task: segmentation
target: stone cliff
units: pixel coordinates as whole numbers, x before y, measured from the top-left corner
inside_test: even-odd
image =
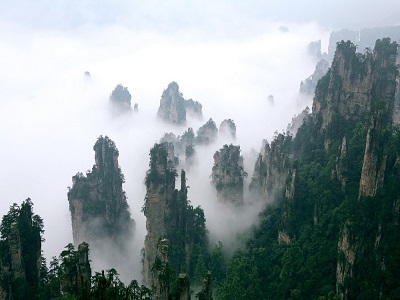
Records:
[[[240,146],[235,146],[231,144],[230,145],[226,145],[214,154],[214,165],[212,169],[212,182],[216,189],[219,202],[224,203],[229,203],[237,205],[243,204],[243,185],[244,179],[247,175],[243,168],[243,158],[240,153]]]
[[[320,132],[326,136],[325,141],[325,148],[328,149],[332,139],[342,139],[343,136],[333,136],[342,134],[347,123],[355,124],[359,121],[363,120],[369,115],[379,106],[384,105],[387,111],[393,112],[394,98],[394,94],[396,86],[396,65],[397,45],[391,43],[389,39],[377,40],[374,52],[368,51],[364,54],[356,53],[356,46],[349,42],[344,42],[338,43],[333,62],[331,67],[327,74],[319,81],[316,89],[312,112],[315,123]],[[388,116],[388,120],[389,124],[393,118]]]
[[[0,299],[22,299],[38,299],[38,295],[40,272],[42,261],[41,244],[42,240],[43,226],[42,219],[38,216],[34,214],[32,210],[33,204],[28,197],[19,207],[16,203],[11,207],[9,213],[3,217],[1,225],[0,258]]]
[[[168,86],[166,90],[163,91],[157,115],[159,118],[166,122],[174,124],[185,124],[186,122],[187,113],[198,118],[202,118],[202,105],[198,102],[191,99],[187,100],[184,99],[181,92],[179,90],[179,85],[175,82],[171,82]]]
[[[218,133],[218,129],[214,121],[213,121],[211,117],[204,125],[199,128],[197,132],[197,136],[195,138],[195,143],[198,144],[202,144],[207,145],[213,143],[217,138]]]
[[[95,164],[91,171],[87,172],[85,177],[81,172],[73,177],[73,185],[68,194],[69,205],[71,216],[74,244],[77,245],[84,241],[91,243],[95,247],[97,243],[102,243],[102,239],[109,239],[124,248],[126,244],[132,236],[134,228],[134,220],[130,218],[130,213],[125,194],[122,188],[124,177],[118,164],[118,157],[119,153],[113,141],[109,138],[100,136],[94,146],[95,156]]]
[[[269,202],[273,201],[276,192],[278,192],[282,190],[285,184],[286,179],[289,173],[290,166],[289,151],[288,145],[290,144],[292,137],[289,135],[278,134],[271,143],[265,142],[261,153],[260,153],[255,165],[249,188],[252,194],[256,197],[261,197],[264,201]]]
[[[91,285],[91,269],[89,257],[89,244],[83,242],[79,245],[77,251],[72,244],[67,245],[65,250],[61,253],[61,258],[62,262],[60,266],[60,287],[63,295],[76,295],[81,299],[85,299],[89,297]]]
[[[111,104],[113,109],[115,113],[122,112],[131,111],[131,101],[132,97],[130,93],[127,88],[120,84],[118,84],[115,88],[110,95],[109,100]]]
[[[175,179],[176,173],[171,160],[168,156],[167,147],[167,143],[157,144],[150,150],[150,158],[149,169],[147,172],[145,181],[147,190],[143,211],[146,218],[146,227],[147,233],[144,244],[144,253],[143,270],[144,282],[150,286],[154,284],[153,278],[151,272],[151,268],[156,258],[158,239],[166,237],[166,228],[165,219],[167,211],[167,201],[175,189]]]
[[[329,64],[325,59],[321,59],[316,65],[314,73],[306,79],[300,83],[300,93],[306,94],[309,95],[313,95],[315,91],[316,86],[318,82],[327,72],[329,68]]]
[[[171,159],[174,156],[172,143],[155,144],[150,151],[150,162],[145,181],[147,190],[143,211],[146,217],[146,224],[147,234],[145,238],[143,268],[144,281],[147,285],[151,285],[155,284],[151,271],[157,256],[157,249],[160,239],[169,239],[169,263],[176,273],[185,273],[190,276],[194,273],[194,269],[196,260],[201,253],[207,249],[208,242],[206,233],[204,212],[200,207],[194,208],[191,206],[187,196],[186,175],[184,170],[181,171],[180,178],[181,183],[180,190],[175,189],[175,180],[177,174]]]
[[[235,122],[231,119],[225,119],[225,120],[221,122],[219,129],[219,134],[226,137],[234,139],[236,139],[236,127]]]

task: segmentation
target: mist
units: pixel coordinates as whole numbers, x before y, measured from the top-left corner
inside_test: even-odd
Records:
[[[284,130],[292,117],[313,101],[298,97],[299,82],[313,73],[315,61],[307,55],[308,42],[321,39],[326,48],[330,30],[339,24],[332,25],[307,16],[288,15],[285,7],[273,1],[268,9],[258,0],[251,5],[223,3],[206,5],[198,3],[192,7],[176,1],[160,2],[156,4],[122,1],[104,1],[102,8],[90,1],[41,1],[37,6],[28,1],[6,1],[0,4],[0,24],[4,29],[0,34],[0,106],[0,135],[2,142],[0,149],[0,214],[5,215],[12,203],[20,203],[29,196],[33,200],[35,213],[43,217],[45,229],[43,251],[48,260],[53,256],[57,256],[72,239],[71,221],[67,198],[67,187],[72,185],[72,175],[91,169],[94,163],[93,145],[100,135],[109,136],[115,143],[120,153],[119,164],[126,180],[124,188],[136,227],[130,256],[116,266],[91,256],[94,271],[116,267],[124,281],[141,277],[140,251],[143,246],[145,231],[145,218],[141,210],[146,192],[144,182],[149,160],[149,149],[167,132],[182,134],[187,127],[192,127],[195,131],[211,117],[218,125],[226,118],[234,119],[237,127],[236,141],[220,140],[206,147],[197,147],[197,163],[187,174],[189,189],[188,196],[194,206],[200,205],[204,208],[211,242],[223,241],[224,245],[234,246],[235,237],[256,222],[262,203],[251,203],[248,199],[242,211],[231,208],[222,209],[216,198],[216,193],[210,183],[213,154],[228,142],[240,145],[243,153],[258,153],[263,139],[271,140],[275,132]],[[162,92],[171,81],[177,81],[185,99],[191,98],[203,104],[203,120],[189,119],[185,127],[175,127],[155,120]],[[132,95],[132,103],[139,103],[139,112],[116,116],[111,113],[108,98],[112,90],[120,83],[127,87]],[[365,4],[360,11],[360,24],[368,24],[370,11]],[[380,16],[388,16],[399,8],[397,2],[391,1]],[[254,161],[245,154],[245,168],[251,178]],[[331,12],[330,20],[340,13],[340,3],[338,9]],[[283,33],[278,29],[285,25],[290,31]],[[90,71],[91,78],[84,78],[84,71]],[[268,95],[274,95],[274,104],[268,101]],[[274,11],[284,13],[271,16]],[[317,1],[307,1],[311,4],[317,5]]]

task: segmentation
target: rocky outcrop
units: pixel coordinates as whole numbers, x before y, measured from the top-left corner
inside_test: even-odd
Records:
[[[323,55],[321,51],[321,40],[317,40],[319,41],[311,41],[307,47],[307,51],[310,57],[316,60],[316,61],[320,61],[323,57]]]
[[[90,296],[91,278],[91,269],[89,257],[89,246],[87,243],[83,242],[79,245],[77,251],[72,244],[68,244],[60,256],[61,260],[60,271],[60,287],[63,295],[74,295],[82,299],[86,299]]]
[[[173,153],[168,154],[168,149],[173,149],[172,143],[165,143],[161,144],[156,144],[150,151],[150,168],[147,172],[146,179],[146,184],[147,192],[143,209],[146,219],[146,224],[147,234],[145,238],[143,268],[144,281],[147,285],[154,286],[154,277],[151,272],[152,266],[156,259],[157,253],[157,247],[159,239],[168,239],[170,244],[169,251],[169,263],[174,270],[178,273],[185,273],[189,275],[193,274],[194,270],[193,256],[196,257],[199,255],[198,251],[206,251],[208,243],[206,233],[204,212],[200,207],[194,208],[190,205],[187,194],[186,178],[186,174],[184,170],[181,171],[180,180],[181,181],[180,190],[175,189],[175,178],[177,174],[170,157]]]
[[[89,246],[87,243],[83,242],[78,246],[77,258],[78,264],[78,289],[80,293],[84,295],[89,294],[91,283],[91,270],[89,256]]]
[[[306,79],[300,83],[300,93],[309,95],[313,95],[315,91],[316,86],[318,82],[327,72],[329,68],[329,64],[325,59],[321,59],[317,64],[314,73],[311,75]]]
[[[344,42],[338,43],[337,48],[331,69],[328,72],[318,83],[313,104],[313,116],[316,126],[325,137],[325,149],[328,150],[333,134],[341,134],[347,123],[354,124],[365,119],[367,116],[372,114],[377,107],[384,106],[387,112],[393,112],[394,96],[396,85],[396,66],[397,44],[391,43],[390,39],[385,39],[381,40],[377,40],[374,52],[368,51],[364,54],[356,54],[356,46],[350,42]],[[392,120],[392,116],[386,116],[388,124]]]
[[[189,100],[185,100],[184,105],[185,103],[185,108],[188,115],[198,118],[202,118],[202,104],[199,102],[192,99],[187,99]]]
[[[270,202],[274,199],[276,191],[280,191],[284,188],[287,176],[288,176],[290,167],[289,150],[286,146],[290,144],[291,136],[286,136],[279,133],[271,143],[265,142],[261,153],[260,153],[255,165],[251,182],[249,187],[252,194],[257,198],[261,198],[265,201]]]
[[[69,207],[71,214],[72,227],[74,244],[77,245],[85,241],[91,243],[95,247],[97,243],[103,243],[104,239],[108,239],[123,248],[132,236],[134,228],[134,220],[130,218],[130,213],[125,194],[122,188],[124,177],[118,164],[118,157],[119,153],[113,141],[109,138],[100,136],[94,146],[95,156],[95,164],[90,172],[87,172],[85,177],[81,172],[72,177],[73,185],[68,194]]]
[[[291,135],[295,136],[298,130],[303,124],[309,117],[311,112],[309,107],[307,106],[302,112],[297,115],[295,115],[292,119],[290,124],[288,124],[286,131],[290,133]]]
[[[38,299],[37,295],[39,287],[40,272],[42,261],[41,244],[42,240],[43,226],[42,219],[32,211],[33,204],[28,197],[19,207],[16,203],[11,207],[9,213],[3,216],[0,228],[2,237],[0,244],[0,299],[14,299],[18,300],[29,299]]]
[[[198,129],[196,138],[195,139],[195,143],[198,144],[202,144],[207,145],[212,143],[216,140],[218,133],[218,129],[214,121],[213,121],[211,117],[205,124]]]
[[[340,234],[338,245],[338,256],[336,274],[336,291],[341,299],[347,299],[347,291],[345,283],[346,278],[351,278],[353,275],[353,266],[355,261],[358,244],[354,241],[354,237],[352,237],[348,228],[350,224],[349,223],[345,223]]]
[[[198,102],[191,99],[187,100],[184,99],[181,92],[179,90],[179,85],[175,82],[171,82],[168,86],[166,90],[164,90],[161,98],[157,116],[162,120],[169,123],[174,124],[185,124],[187,115],[193,116],[197,118],[202,118],[202,105]]]
[[[375,196],[378,189],[383,185],[384,175],[386,167],[388,144],[386,143],[388,139],[387,133],[384,133],[385,127],[382,123],[384,122],[379,115],[373,117],[367,135],[365,151],[360,183],[359,197],[371,197]]]
[[[168,300],[169,292],[170,278],[168,273],[170,272],[169,267],[169,243],[168,239],[161,239],[157,244],[157,251],[155,260],[152,268],[155,291],[154,290],[155,299],[164,300]]]
[[[385,27],[364,28],[359,31],[355,31],[346,29],[341,30],[332,32],[329,39],[328,52],[330,59],[333,58],[337,43],[344,40],[345,41],[349,40],[353,43],[358,45],[358,51],[362,52],[367,48],[372,48],[374,45],[376,40],[384,37],[388,37],[395,41],[400,40],[400,26],[383,26]]]
[[[27,284],[26,271],[25,269],[23,253],[23,246],[22,248],[20,233],[18,229],[18,225],[15,221],[11,226],[10,234],[8,238],[10,255],[11,260],[10,273],[14,287],[12,289],[15,291],[10,291],[10,294],[17,298],[22,299],[21,296],[27,293]]]
[[[186,121],[186,114],[185,101],[179,89],[179,85],[175,82],[171,82],[168,86],[166,90],[163,91],[157,116],[161,119],[169,123],[176,124],[184,124]]]
[[[336,161],[336,171],[337,177],[340,182],[342,187],[342,191],[344,191],[346,187],[347,177],[347,172],[348,164],[347,159],[348,161],[347,152],[347,144],[346,137],[343,137],[341,145],[339,151],[340,151],[340,155],[338,157]]]
[[[244,179],[247,175],[243,168],[243,158],[240,153],[240,146],[235,146],[231,144],[230,145],[226,145],[214,154],[214,165],[212,169],[212,182],[216,189],[219,202],[224,203],[229,203],[239,205],[243,203],[243,183]]]
[[[167,212],[167,203],[168,199],[172,194],[175,189],[175,177],[176,173],[171,160],[168,156],[167,143],[157,144],[150,150],[150,167],[146,175],[146,185],[147,191],[143,211],[146,218],[146,226],[147,234],[145,238],[144,249],[143,274],[145,283],[150,286],[154,285],[151,269],[156,257],[158,239],[166,237],[166,223],[165,219]]]
[[[221,122],[219,129],[219,134],[226,137],[233,139],[236,139],[236,126],[233,120],[231,119],[225,119],[225,120]]]
[[[130,93],[127,88],[120,84],[118,84],[115,88],[110,95],[109,100],[112,105],[114,111],[117,112],[122,112],[131,111],[131,101],[132,97]]]

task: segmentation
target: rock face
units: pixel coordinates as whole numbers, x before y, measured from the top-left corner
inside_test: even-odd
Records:
[[[89,245],[83,241],[78,247],[78,250],[75,250],[72,244],[67,245],[66,250],[61,253],[62,261],[61,266],[60,283],[60,287],[63,295],[76,295],[80,297],[78,298],[84,299],[89,297],[91,284],[91,269],[89,257]]]
[[[343,137],[341,146],[340,147],[340,154],[336,162],[336,173],[339,180],[342,186],[342,190],[344,191],[346,187],[348,162],[347,163],[348,158],[347,151],[347,142],[346,137]]]
[[[360,179],[358,199],[363,201],[367,198],[372,198],[376,196],[377,192],[383,185],[388,153],[391,126],[393,121],[393,117],[396,83],[398,72],[396,68],[397,44],[392,42],[387,38],[376,41],[374,50],[362,54],[356,53],[356,46],[349,42],[342,42],[338,43],[331,69],[319,82],[317,86],[313,106],[313,122],[323,140],[325,152],[330,151],[332,145],[341,141],[335,170],[343,192],[347,193],[347,187],[349,167],[350,162],[348,156],[349,147],[345,134],[353,134],[356,123],[363,123],[366,133],[365,148]],[[378,228],[375,246],[371,243],[361,230],[356,231],[351,223],[359,219],[353,218],[353,221],[347,220],[341,227],[338,245],[338,255],[336,275],[336,291],[343,300],[348,298],[348,281],[355,276],[353,268],[358,257],[368,252],[375,251],[380,239],[380,233]]]
[[[147,192],[143,209],[146,219],[146,224],[147,234],[145,238],[143,268],[144,282],[150,286],[154,285],[154,278],[151,271],[157,256],[157,246],[160,239],[168,239],[170,244],[169,249],[169,263],[174,270],[178,273],[185,273],[191,276],[194,272],[194,263],[200,254],[207,249],[208,242],[206,233],[204,212],[200,207],[194,208],[191,206],[187,196],[186,175],[184,170],[181,171],[181,183],[180,190],[175,189],[175,178],[177,174],[171,159],[174,156],[172,143],[155,144],[150,151],[150,167],[146,175],[146,184]]]
[[[115,112],[120,112],[131,111],[131,101],[132,97],[130,93],[127,88],[120,84],[118,84],[115,88],[110,95],[109,100],[113,107]]]
[[[218,133],[218,129],[214,121],[213,121],[211,117],[203,126],[198,129],[196,138],[195,139],[195,143],[198,144],[202,144],[207,145],[212,143],[216,140]]]
[[[220,135],[234,139],[236,139],[236,126],[233,120],[229,119],[225,119],[225,120],[221,122],[219,129],[219,133]]]
[[[348,227],[349,223],[346,223],[343,228],[342,232],[340,234],[338,245],[338,251],[340,254],[337,262],[336,279],[336,291],[338,295],[341,295],[341,299],[348,299],[348,292],[345,286],[345,280],[353,276],[353,268],[356,256],[356,252],[359,247],[358,243],[352,241]]]
[[[321,59],[317,64],[314,73],[306,79],[300,83],[300,93],[306,94],[309,95],[313,95],[317,84],[320,79],[326,74],[329,68],[329,64],[325,59]]]
[[[171,82],[168,86],[166,90],[164,90],[161,98],[157,116],[164,121],[173,124],[185,124],[186,122],[187,113],[198,118],[202,118],[202,105],[198,102],[191,99],[187,100],[184,99],[181,92],[179,90],[179,85],[175,82]]]
[[[147,173],[146,178],[146,186],[147,190],[143,212],[146,217],[146,227],[147,233],[144,244],[144,263],[143,270],[144,282],[150,286],[154,284],[151,269],[156,258],[157,250],[157,245],[159,238],[166,238],[166,224],[165,219],[167,211],[167,204],[168,198],[172,196],[172,194],[175,189],[175,178],[176,174],[171,159],[170,160],[165,146],[169,144],[163,143],[165,144],[156,144],[150,151],[150,168]]]
[[[288,124],[286,131],[295,136],[297,132],[300,127],[307,119],[310,115],[310,108],[307,106],[302,112],[297,115],[293,117],[290,124]]]
[[[197,101],[191,100],[193,99],[189,99],[184,102],[187,113],[192,116],[197,118],[201,118],[202,116],[202,104]]]
[[[158,117],[163,120],[169,123],[176,124],[184,124],[186,121],[186,114],[185,101],[180,92],[178,84],[175,82],[171,82],[168,86],[166,90],[163,91],[158,112]]]
[[[214,165],[212,169],[212,182],[216,189],[219,202],[224,203],[229,203],[239,205],[243,203],[243,183],[244,179],[247,175],[243,168],[243,158],[240,153],[240,146],[235,146],[231,144],[230,145],[226,145],[214,154]]]
[[[124,177],[118,164],[118,157],[119,153],[113,141],[109,138],[100,136],[94,146],[95,156],[95,164],[90,172],[87,172],[85,177],[81,172],[72,177],[73,185],[68,194],[69,207],[71,214],[72,227],[74,244],[78,245],[84,241],[92,243],[93,247],[107,239],[119,245],[123,248],[132,236],[134,228],[134,220],[130,218],[130,213],[125,194],[122,188]]]
[[[343,40],[345,41],[349,40],[353,43],[357,44],[360,52],[364,51],[364,49],[368,47],[372,48],[374,45],[376,40],[384,37],[388,37],[392,39],[390,40],[397,41],[400,39],[400,26],[388,26],[384,27],[365,28],[358,31],[354,31],[346,29],[341,30],[332,32],[329,39],[328,54],[331,60],[335,52],[336,46],[337,43]]]
[[[169,243],[168,239],[160,239],[157,245],[157,252],[155,261],[153,265],[153,280],[155,288],[155,299],[164,300],[168,300],[169,290],[169,278],[168,274],[169,270],[168,265],[169,267]]]
[[[253,174],[249,188],[252,194],[256,197],[261,197],[264,201],[271,202],[274,198],[276,192],[283,189],[286,179],[289,173],[290,165],[289,155],[288,154],[289,150],[286,145],[290,144],[291,136],[286,136],[279,133],[271,143],[265,142],[262,150],[256,162]]]
[[[11,207],[9,213],[2,218],[1,231],[2,239],[0,243],[0,276],[2,279],[0,282],[0,299],[38,299],[38,293],[41,262],[42,264],[41,247],[43,228],[41,217],[33,214],[32,208],[33,204],[29,198],[19,206],[15,204]]]
[[[313,105],[313,117],[319,129],[327,135],[326,144],[326,149],[329,149],[330,139],[330,132],[332,132],[334,127],[344,127],[347,122],[355,123],[361,120],[378,108],[383,105],[386,111],[393,112],[394,96],[396,85],[396,65],[397,45],[391,43],[389,38],[382,40],[377,40],[375,48],[373,52],[366,52],[366,54],[356,54],[356,46],[349,42],[342,42],[338,44],[334,59],[331,68],[326,75],[318,82]],[[390,116],[385,122],[391,123],[392,117]],[[340,133],[337,129],[335,132]]]

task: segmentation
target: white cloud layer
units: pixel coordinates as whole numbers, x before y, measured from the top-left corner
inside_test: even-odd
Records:
[[[302,110],[309,102],[298,99],[297,93],[300,81],[313,73],[313,61],[307,56],[306,47],[310,41],[321,39],[326,44],[334,16],[346,17],[351,12],[339,10],[350,6],[343,1],[325,2],[325,8],[316,1],[306,1],[289,7],[272,0],[267,6],[263,1],[210,2],[206,6],[203,1],[186,2],[182,1],[34,1],[6,1],[0,3],[0,25],[4,30],[0,34],[0,189],[0,212],[3,216],[13,202],[20,203],[29,196],[35,204],[34,211],[44,218],[46,240],[44,250],[47,257],[58,255],[66,244],[72,241],[72,236],[67,197],[67,186],[72,185],[71,176],[90,169],[94,162],[93,145],[99,135],[108,135],[116,144],[120,152],[120,165],[126,179],[124,186],[137,228],[132,255],[128,270],[123,270],[123,279],[140,278],[140,250],[143,246],[145,231],[145,220],[141,210],[145,193],[144,178],[148,165],[149,149],[168,130],[182,135],[184,128],[169,127],[156,121],[156,114],[162,92],[171,81],[177,81],[185,99],[191,98],[203,104],[204,120],[188,122],[195,130],[211,116],[218,126],[224,118],[232,118],[237,126],[237,142],[243,151],[259,150],[263,138],[271,139],[274,131],[285,129],[292,116]],[[204,207],[212,240],[227,240],[242,229],[241,225],[251,226],[259,207],[248,207],[251,218],[241,218],[233,213],[223,217],[216,213],[215,195],[209,185],[212,163],[212,154],[223,146],[221,141],[204,151],[201,168],[188,173],[189,197],[194,204]],[[108,96],[118,83],[127,86],[139,108],[139,113],[116,118],[109,113]],[[383,18],[389,23],[391,14],[398,11],[398,1],[388,1],[387,8],[371,2],[371,8],[354,1],[359,7],[360,23],[367,25],[368,17],[374,12],[376,16],[372,21],[379,25]],[[330,12],[322,27],[315,22]],[[282,33],[277,29],[282,25],[288,26],[290,32]],[[84,79],[83,72],[88,70],[93,77],[89,80]],[[274,97],[274,106],[266,100],[271,93]],[[104,266],[92,258],[96,270]],[[321,10],[321,15],[314,15],[315,7]],[[338,10],[327,11],[334,5]]]

